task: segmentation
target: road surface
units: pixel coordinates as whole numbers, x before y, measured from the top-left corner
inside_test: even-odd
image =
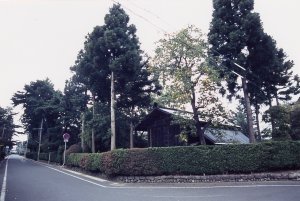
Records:
[[[0,178],[1,192],[0,201],[97,201],[300,201],[300,181],[263,182],[255,183],[225,183],[193,184],[130,184],[116,183],[100,179],[93,178],[82,174],[69,171],[61,167],[53,166],[28,160],[16,155],[12,155],[8,158],[0,163]]]

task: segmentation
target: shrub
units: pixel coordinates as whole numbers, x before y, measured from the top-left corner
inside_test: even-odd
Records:
[[[5,152],[4,151],[0,149],[0,161],[4,159],[5,155]]]
[[[33,159],[33,160],[37,160],[37,152],[27,152],[26,154],[26,158]]]
[[[49,159],[49,154],[47,153],[40,153],[39,158],[41,160],[48,161]]]
[[[91,171],[94,172],[99,172],[100,170],[100,165],[101,155],[98,153],[71,153],[70,155],[66,156],[66,164],[73,167],[79,167],[85,170]]]
[[[81,146],[77,144],[74,144],[70,146],[66,151],[66,155],[68,155],[72,153],[81,153],[82,151]]]
[[[123,149],[97,154],[77,154],[73,153],[68,156],[67,164],[73,166],[80,167],[86,170],[93,171],[99,171],[109,176],[124,175],[185,175],[221,174],[234,173],[245,173],[293,169],[300,168],[300,142],[285,141],[287,142],[272,142],[256,144],[223,145],[209,146],[181,147],[156,148],[123,150]]]

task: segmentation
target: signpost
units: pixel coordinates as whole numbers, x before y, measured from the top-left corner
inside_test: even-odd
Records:
[[[65,133],[64,132],[63,137],[65,143],[64,152],[63,165],[62,166],[66,165],[65,164],[66,149],[66,143],[69,141],[70,135],[71,134]]]

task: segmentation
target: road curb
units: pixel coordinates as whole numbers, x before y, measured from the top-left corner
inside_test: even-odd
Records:
[[[182,176],[180,175],[158,176],[119,176],[115,177],[115,180],[126,183],[197,183],[220,182],[241,182],[264,181],[285,181],[287,180],[300,181],[300,171],[293,172],[289,172],[271,173],[257,173],[249,174],[229,175],[231,174],[225,175],[205,175],[201,176],[197,175]]]
[[[118,176],[111,178],[107,178],[103,179],[98,176],[92,175],[87,172],[66,166],[64,167],[57,164],[49,164],[45,161],[36,161],[29,159],[35,162],[41,163],[41,164],[59,168],[74,174],[79,174],[85,177],[96,180],[100,180],[108,182],[135,183],[201,183],[224,182],[242,182],[265,181],[289,181],[287,180],[296,181],[300,181],[300,170],[291,171],[275,172],[258,173],[244,174],[232,175],[234,174],[218,175],[173,175],[151,176]]]

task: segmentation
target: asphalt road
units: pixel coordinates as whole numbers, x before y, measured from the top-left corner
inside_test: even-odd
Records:
[[[1,191],[0,201],[95,201],[300,201],[300,181],[296,181],[248,183],[221,183],[199,184],[128,184],[116,183],[100,179],[90,177],[77,173],[68,171],[63,168],[49,165],[28,160],[16,155],[12,155],[0,164],[0,179]]]

